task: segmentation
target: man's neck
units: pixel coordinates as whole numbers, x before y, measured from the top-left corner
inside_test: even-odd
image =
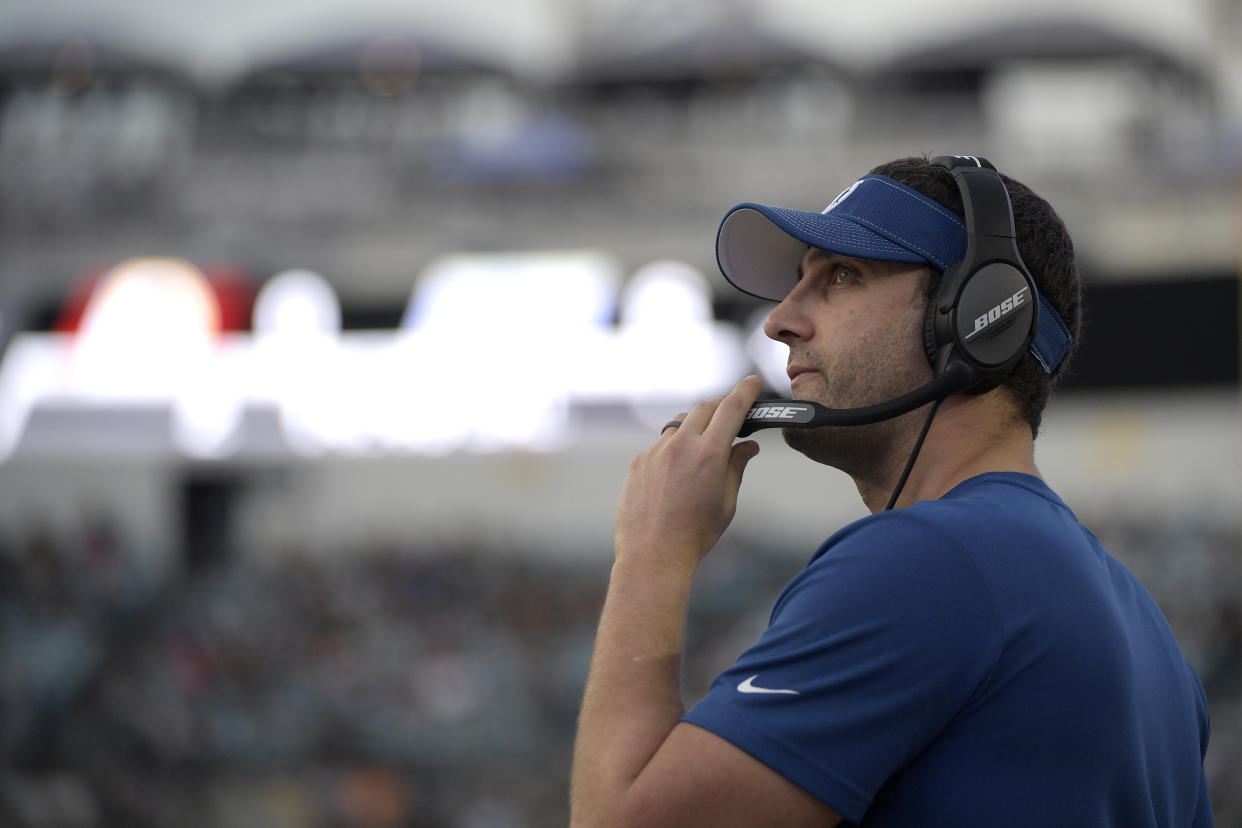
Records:
[[[1009,471],[1040,476],[1034,461],[1034,439],[1028,425],[1017,416],[1006,393],[998,389],[978,396],[953,395],[941,404],[909,477],[894,508],[903,508],[923,500],[937,499],[965,480],[988,472]],[[923,414],[877,475],[874,481],[855,480],[864,502],[872,513],[883,510],[899,480],[922,424]]]

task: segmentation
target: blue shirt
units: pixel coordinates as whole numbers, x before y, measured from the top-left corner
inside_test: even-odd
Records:
[[[940,499],[861,519],[831,536],[780,594],[767,629],[684,718],[743,749],[859,826],[1080,826],[1127,828],[1212,825],[1202,761],[1209,737],[1205,694],[1162,613],[1141,583],[1106,551],[1041,479],[1017,473],[990,473],[965,481]]]

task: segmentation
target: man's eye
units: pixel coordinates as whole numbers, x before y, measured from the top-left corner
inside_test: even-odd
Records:
[[[851,269],[843,267],[835,269],[832,280],[833,285],[848,284],[857,281],[857,273]]]

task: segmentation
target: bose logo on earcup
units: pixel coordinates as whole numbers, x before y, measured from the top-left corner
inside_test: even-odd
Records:
[[[1025,286],[1017,292],[974,320],[974,330],[963,339],[968,341],[983,332],[986,328],[1024,304],[1029,293],[1029,286]]]

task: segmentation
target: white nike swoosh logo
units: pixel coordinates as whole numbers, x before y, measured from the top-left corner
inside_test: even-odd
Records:
[[[767,688],[754,685],[754,680],[759,676],[756,674],[746,679],[737,686],[737,690],[742,693],[763,694],[780,694],[799,695],[799,691],[791,689],[779,689]]]

